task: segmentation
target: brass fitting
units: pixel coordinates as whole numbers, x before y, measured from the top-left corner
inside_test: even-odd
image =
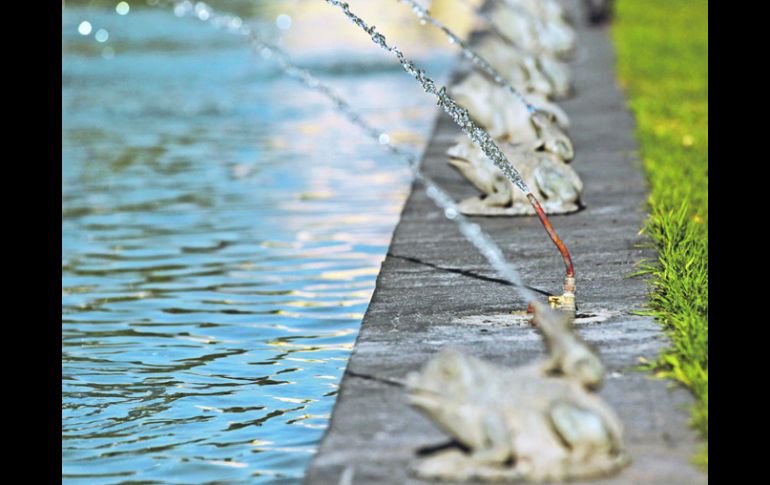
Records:
[[[548,296],[548,302],[552,308],[572,312],[572,313],[576,312],[575,296],[576,286],[575,278],[568,276],[565,280],[563,287],[564,293],[560,296]]]

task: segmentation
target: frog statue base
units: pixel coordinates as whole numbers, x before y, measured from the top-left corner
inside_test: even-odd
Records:
[[[533,482],[582,480],[612,475],[631,462],[624,449],[622,424],[613,411],[596,393],[604,378],[604,368],[596,353],[572,329],[573,316],[549,308],[544,304],[533,302],[536,324],[544,338],[548,354],[546,358],[518,368],[501,368],[453,349],[444,350],[419,372],[412,373],[406,378],[410,403],[451,436],[458,445],[435,453],[414,463],[409,470],[417,477],[430,480],[505,482],[526,481]]]
[[[436,480],[469,482],[474,481],[498,483],[530,481],[528,482],[589,479],[612,475],[616,470],[625,466],[628,462],[625,456],[612,457],[608,456],[597,457],[589,464],[582,467],[578,466],[572,466],[565,477],[561,478],[556,474],[552,474],[550,478],[544,479],[538,479],[531,473],[535,470],[527,470],[522,466],[488,464],[481,462],[476,458],[458,449],[454,448],[421,461],[419,466],[414,466],[410,469],[414,475],[424,479]]]
[[[483,193],[458,202],[459,211],[466,215],[501,216],[531,216],[537,214],[528,197],[506,177],[485,155],[480,148],[465,137],[458,139],[456,144],[448,149],[449,164]],[[570,165],[552,153],[542,150],[541,142],[526,144],[515,144],[500,141],[499,146],[505,155],[517,169],[521,177],[541,204],[546,214],[565,214],[575,212],[584,207],[580,199],[583,189],[583,183],[579,176]]]
[[[485,201],[485,196],[476,196],[464,199],[457,204],[459,209],[462,214],[470,216],[531,216],[536,215],[535,210],[530,203],[524,202],[516,201],[509,206],[503,206],[491,205]],[[577,212],[582,208],[578,203],[558,201],[552,202],[546,201],[541,203],[542,208],[546,214],[553,215],[567,214]]]

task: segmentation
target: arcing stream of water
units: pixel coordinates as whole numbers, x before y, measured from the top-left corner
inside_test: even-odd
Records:
[[[325,0],[331,5],[340,8],[346,17],[370,36],[373,42],[385,50],[395,55],[405,71],[417,79],[424,91],[435,96],[439,105],[474,143],[481,148],[484,153],[505,176],[525,194],[532,204],[541,223],[552,241],[556,245],[564,260],[566,271],[565,286],[565,293],[574,293],[574,269],[569,252],[552,227],[539,202],[532,193],[518,172],[494,141],[490,135],[473,121],[467,109],[463,108],[446,92],[446,88],[436,89],[436,83],[403,54],[396,46],[388,45],[386,39],[374,26],[370,26],[360,17],[351,11],[347,3],[336,0]]]
[[[436,97],[438,105],[446,112],[472,141],[480,147],[487,156],[505,175],[512,182],[525,194],[532,193],[516,169],[510,162],[488,133],[475,123],[466,109],[461,106],[450,96],[446,92],[446,87],[437,88],[436,83],[403,54],[396,46],[388,45],[386,39],[374,26],[370,26],[360,17],[351,11],[347,3],[336,0],[326,0],[330,5],[340,8],[349,19],[371,37],[372,41],[383,49],[395,55],[405,71],[417,79],[424,91]]]
[[[190,15],[235,34],[246,36],[251,46],[263,55],[276,61],[283,72],[290,77],[301,82],[306,87],[321,93],[331,101],[336,110],[370,137],[406,161],[414,177],[426,186],[426,193],[443,212],[446,218],[454,221],[465,238],[474,245],[500,275],[515,286],[525,301],[532,301],[537,297],[522,281],[518,272],[505,258],[501,249],[478,225],[469,221],[463,216],[450,196],[445,192],[431,179],[423,174],[419,168],[419,160],[414,154],[403,149],[391,142],[387,132],[374,127],[368,122],[341,96],[307,70],[300,67],[293,63],[282,49],[264,39],[252,28],[243,24],[237,16],[214,11],[211,7],[202,2],[197,2],[195,7],[188,1],[174,2],[174,11],[179,15]]]
[[[485,59],[474,50],[463,40],[438,20],[430,14],[429,10],[423,7],[414,0],[396,0],[408,4],[417,17],[423,21],[427,22],[439,29],[446,35],[450,42],[459,46],[462,50],[465,57],[469,59],[477,66],[488,74],[489,74],[495,83],[504,88],[522,102],[530,113],[537,111],[537,108],[533,105]]]

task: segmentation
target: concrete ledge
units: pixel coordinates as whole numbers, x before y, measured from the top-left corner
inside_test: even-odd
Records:
[[[486,326],[461,317],[476,315],[504,315],[527,306],[508,285],[501,284],[487,263],[428,199],[422,186],[416,184],[404,208],[348,366],[329,428],[305,476],[308,484],[337,484],[346,468],[352,470],[352,484],[423,483],[407,476],[407,467],[419,449],[447,443],[447,437],[422,416],[408,406],[402,389],[386,381],[389,377],[399,379],[421,366],[446,345],[459,346],[478,356],[501,365],[513,366],[528,362],[545,352],[536,330],[525,326],[493,324]],[[688,463],[696,448],[695,433],[687,428],[689,393],[634,370],[640,356],[654,357],[666,343],[657,323],[631,313],[644,305],[646,289],[643,280],[626,278],[635,270],[634,263],[655,255],[636,247],[642,240],[638,233],[644,218],[645,185],[632,132],[635,124],[615,83],[612,48],[604,30],[587,30],[583,15],[576,15],[580,52],[572,64],[577,96],[559,103],[569,115],[576,152],[574,167],[585,183],[585,209],[575,214],[553,217],[553,225],[573,253],[578,283],[578,313],[608,310],[614,315],[600,323],[580,325],[580,333],[599,350],[610,374],[601,394],[616,410],[626,426],[626,441],[634,463],[618,476],[597,483],[707,484],[707,477]],[[473,218],[498,242],[530,286],[558,294],[563,276],[562,261],[536,219],[532,218]],[[444,153],[461,131],[442,113],[422,162],[424,170],[458,200],[477,194],[448,164]]]

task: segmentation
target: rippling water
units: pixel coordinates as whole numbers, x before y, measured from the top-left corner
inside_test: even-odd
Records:
[[[164,10],[136,9],[123,18],[112,10],[68,7],[62,13],[62,138],[62,438],[63,480],[67,483],[252,483],[263,481],[298,482],[327,424],[342,373],[408,188],[409,174],[402,163],[365,138],[332,111],[325,100],[280,76],[272,65],[251,52],[240,39],[190,19],[179,19]],[[298,58],[343,92],[379,125],[395,128],[391,135],[421,149],[437,110],[430,98],[384,55],[341,56],[333,47]],[[445,50],[420,59],[433,72],[446,76],[452,53]],[[106,43],[78,34],[78,26],[83,19],[110,32]],[[299,21],[285,36],[301,36]]]

